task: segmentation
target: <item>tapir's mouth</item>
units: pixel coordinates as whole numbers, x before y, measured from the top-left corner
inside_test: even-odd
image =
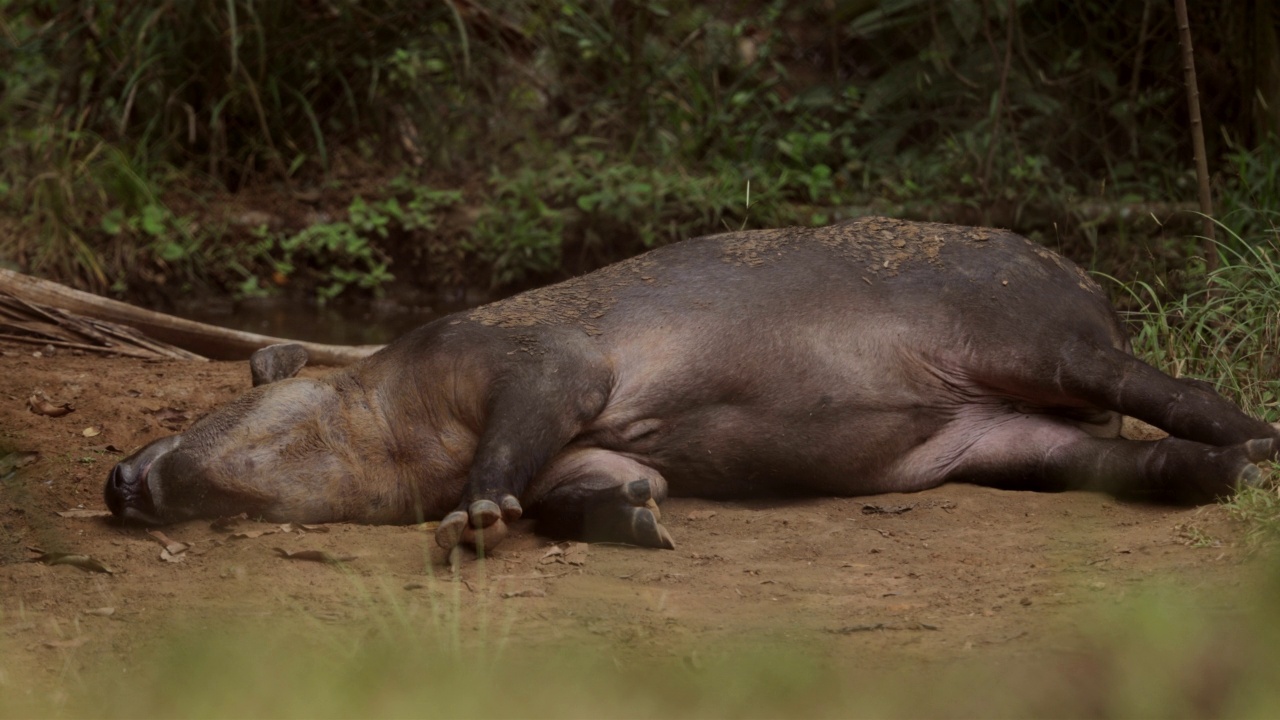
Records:
[[[108,489],[106,499],[109,508],[116,515],[126,520],[152,525],[162,524],[156,514],[156,506],[148,480],[154,459],[142,466],[135,479],[131,481],[127,478],[125,469],[120,464],[114,468],[108,482]]]
[[[125,506],[123,517],[148,524],[157,525],[161,523],[155,514],[156,505],[154,501],[150,484],[148,480],[151,469],[155,463],[154,459],[142,466],[139,474],[136,493],[134,497],[134,504]]]

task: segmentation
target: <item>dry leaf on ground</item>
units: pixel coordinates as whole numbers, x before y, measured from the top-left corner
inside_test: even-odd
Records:
[[[74,412],[75,408],[71,403],[57,403],[51,400],[42,394],[37,395],[33,394],[28,399],[28,407],[34,413],[53,418],[58,418]]]
[[[312,550],[288,551],[278,547],[273,549],[283,558],[294,560],[302,560],[320,562],[332,564],[337,564],[356,560],[356,556],[347,555],[337,556],[323,550]]]
[[[70,565],[86,571],[111,574],[115,572],[96,559],[87,555],[52,552],[42,552],[38,557],[32,558],[29,562],[38,562],[48,565]]]

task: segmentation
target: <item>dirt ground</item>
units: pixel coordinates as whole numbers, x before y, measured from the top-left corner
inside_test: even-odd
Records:
[[[679,545],[673,552],[607,545],[556,545],[522,528],[483,567],[469,562],[453,577],[436,554],[429,529],[338,525],[309,530],[241,520],[228,526],[193,521],[163,528],[164,539],[106,518],[101,487],[113,462],[145,441],[186,428],[194,419],[248,388],[246,363],[151,362],[68,354],[37,356],[32,347],[0,344],[0,456],[10,453],[0,471],[0,692],[48,693],[73,670],[115,664],[125,673],[166,625],[227,614],[268,619],[301,616],[337,626],[365,623],[379,602],[413,606],[463,587],[462,596],[500,609],[509,642],[576,639],[627,657],[695,655],[767,637],[812,644],[854,663],[860,658],[890,658],[913,666],[988,656],[1010,660],[1079,647],[1090,612],[1118,603],[1156,582],[1188,591],[1218,589],[1219,610],[1228,610],[1247,574],[1239,527],[1218,507],[1184,509],[1125,503],[1089,493],[1041,494],[956,485],[918,494],[750,503],[673,499],[663,505],[664,521]],[[42,551],[88,555],[111,572],[33,561]],[[27,399],[43,393],[53,404],[70,403],[75,411],[55,419],[30,411]],[[342,567],[284,557],[278,551],[320,550],[349,559]]]

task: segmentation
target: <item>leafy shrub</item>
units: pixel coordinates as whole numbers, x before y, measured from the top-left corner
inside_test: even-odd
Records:
[[[412,186],[401,181],[392,187],[408,188],[409,196],[404,204],[395,196],[371,203],[358,196],[349,204],[345,220],[313,224],[295,233],[272,233],[264,227],[254,231],[257,241],[251,248],[250,255],[271,269],[271,282],[263,282],[258,275],[248,272],[238,288],[238,294],[252,296],[268,294],[271,287],[281,285],[300,274],[316,287],[316,298],[322,303],[336,298],[353,287],[379,294],[384,285],[395,278],[389,271],[389,258],[380,244],[388,240],[393,231],[405,233],[436,228],[438,212],[460,203],[461,192],[435,190],[420,186]]]
[[[1190,198],[1180,56],[1170,8],[1154,2],[929,0],[712,4],[657,0],[479,3],[390,0],[263,3],[250,0],[196,0],[186,3],[122,3],[105,0],[0,0],[0,60],[6,68],[0,100],[0,189],[6,213],[36,232],[3,248],[20,265],[98,287],[134,273],[128,263],[166,263],[186,252],[210,261],[189,266],[218,274],[230,260],[216,237],[161,239],[126,221],[164,206],[157,197],[181,191],[279,187],[282,194],[371,174],[410,172],[435,186],[467,187],[478,224],[466,246],[491,263],[496,283],[546,275],[562,260],[574,271],[680,236],[741,224],[746,186],[756,201],[747,223],[824,222],[857,207],[983,221],[998,216],[1054,224],[1079,197],[1129,200]],[[1280,92],[1276,23],[1266,2],[1192,7],[1197,46],[1211,61],[1200,68],[1210,153],[1230,149],[1240,182],[1229,188],[1267,188],[1267,155],[1244,154],[1274,128]],[[353,247],[351,240],[321,242],[322,230],[308,244]],[[404,237],[380,239],[397,251]]]
[[[496,173],[490,180],[494,202],[487,207],[472,231],[472,248],[479,259],[492,268],[493,286],[512,285],[533,276],[546,276],[561,267],[577,273],[633,253],[689,237],[739,228],[745,223],[780,218],[762,214],[757,192],[754,212],[747,204],[747,186],[738,173],[728,172],[696,175],[618,160],[588,146],[552,154],[545,165],[525,167],[510,174]]]

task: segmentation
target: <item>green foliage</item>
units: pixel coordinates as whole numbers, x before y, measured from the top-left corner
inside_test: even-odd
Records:
[[[263,233],[261,242],[254,250],[270,258],[276,272],[281,279],[287,279],[297,271],[300,264],[310,268],[319,275],[318,299],[322,301],[334,299],[350,286],[357,285],[366,289],[375,289],[393,277],[387,272],[387,263],[365,237],[358,233],[353,222],[318,223],[292,235],[274,235]],[[386,216],[379,216],[384,222]]]
[[[182,263],[195,255],[199,248],[199,242],[186,231],[184,222],[173,214],[168,207],[155,200],[141,206],[135,214],[128,214],[123,208],[118,206],[107,212],[100,221],[100,229],[109,236],[117,236],[126,233],[145,238],[149,243],[150,250],[158,260],[172,265]]]
[[[435,190],[398,180],[391,187],[405,189],[409,195],[403,204],[396,196],[372,202],[358,196],[348,205],[346,220],[313,224],[295,233],[272,233],[264,227],[255,231],[256,240],[249,253],[272,271],[272,280],[266,284],[255,274],[247,274],[237,288],[241,296],[262,296],[270,293],[272,285],[283,285],[302,273],[315,288],[315,297],[321,303],[335,299],[351,288],[380,293],[383,286],[395,278],[389,271],[389,259],[378,243],[387,240],[394,233],[435,229],[439,212],[461,202],[461,192]]]
[[[37,164],[45,170],[30,177],[9,176],[6,180],[5,204],[17,211],[27,227],[35,230],[38,241],[29,247],[23,238],[5,238],[7,249],[15,255],[29,255],[35,267],[81,278],[92,284],[105,284],[105,276],[100,262],[84,237],[82,198],[85,187],[100,189],[99,176],[104,172],[103,145],[80,132],[60,133],[54,128],[43,127],[21,130],[9,128],[2,164],[10,166],[21,164],[23,156],[32,160],[26,164]]]
[[[26,129],[8,128],[9,144],[0,146],[0,158],[12,168],[39,166],[43,171],[27,177],[14,174],[2,201],[12,211],[18,211],[24,231],[15,237],[0,238],[0,247],[17,256],[25,258],[34,269],[53,275],[78,279],[94,289],[121,288],[121,273],[104,261],[104,256],[134,259],[145,256],[162,265],[184,263],[200,244],[186,232],[187,223],[175,216],[163,201],[149,174],[133,158],[88,131],[52,126]]]
[[[581,142],[582,148],[550,154],[545,164],[491,177],[493,203],[489,205],[473,227],[471,249],[493,271],[492,284],[499,287],[521,281],[532,275],[553,273],[560,267],[582,270],[608,261],[618,254],[630,254],[695,235],[738,228],[747,218],[740,176],[729,171],[698,176],[620,161]],[[766,217],[759,205],[755,205],[753,222]],[[566,259],[567,251],[576,255]]]
[[[220,232],[221,224],[161,221],[162,196],[189,190],[327,186],[363,172],[410,171],[434,184],[468,188],[475,228],[449,229],[448,241],[491,265],[480,271],[501,285],[598,264],[676,237],[740,226],[741,191],[750,183],[760,204],[746,223],[827,222],[858,206],[978,222],[1010,218],[1030,226],[1055,224],[1080,197],[1125,201],[1190,197],[1180,58],[1170,9],[1156,2],[1114,4],[1103,0],[934,0],[769,2],[728,6],[670,0],[595,2],[426,3],[398,0],[262,3],[249,0],[199,0],[188,3],[121,3],[104,0],[0,0],[0,61],[7,67],[0,99],[0,190],[8,214],[38,232],[3,249],[21,265],[92,285],[141,273],[129,263],[185,263],[183,272],[223,276],[236,255],[220,245],[250,239]],[[1229,152],[1235,172],[1228,209],[1269,206],[1272,150],[1253,151],[1280,123],[1280,65],[1266,51],[1277,43],[1269,3],[1192,7],[1197,46],[1207,58],[1201,76],[1211,153]],[[363,221],[406,227],[391,206],[365,218],[356,207],[346,224],[385,254],[400,257],[404,235],[385,235]],[[332,228],[316,230],[304,246],[354,248]],[[160,242],[157,222],[173,230],[200,225],[202,238]],[[349,277],[325,285],[333,293],[360,281]]]
[[[562,213],[549,207],[539,195],[536,175],[525,170],[509,181],[503,181],[493,194],[493,200],[478,219],[472,231],[473,241],[465,247],[492,269],[491,286],[507,285],[523,279],[530,273],[550,273],[560,266],[564,226]]]
[[[1254,548],[1275,544],[1280,538],[1280,482],[1273,466],[1265,476],[1264,481],[1258,486],[1241,488],[1235,496],[1226,501],[1225,506],[1232,515],[1246,525],[1246,542]]]

